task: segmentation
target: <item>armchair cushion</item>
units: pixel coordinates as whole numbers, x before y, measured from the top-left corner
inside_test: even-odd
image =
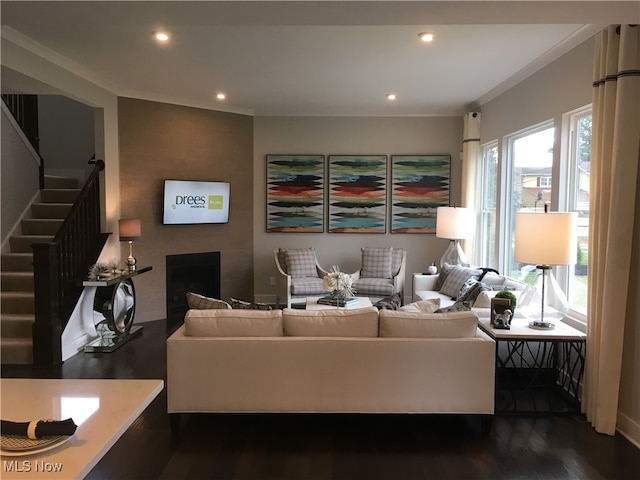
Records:
[[[393,280],[384,278],[361,278],[353,284],[357,295],[360,296],[366,296],[383,297],[388,296],[394,293],[394,285]]]
[[[288,249],[284,251],[285,261],[287,272],[292,278],[311,277],[318,277],[316,266],[316,256],[314,248],[308,248],[306,249]]]
[[[362,249],[362,255],[361,278],[379,278],[388,279],[392,278],[394,272],[392,270],[393,259],[392,254],[392,248],[372,248],[366,247]]]
[[[326,293],[323,286],[323,279],[317,277],[315,278],[292,278],[291,283],[291,295],[320,295]]]

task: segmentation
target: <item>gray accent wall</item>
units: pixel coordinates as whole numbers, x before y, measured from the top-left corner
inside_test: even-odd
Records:
[[[283,247],[293,248],[314,247],[320,264],[327,269],[337,264],[345,271],[352,272],[360,267],[361,247],[382,247],[391,246],[407,249],[407,277],[405,281],[405,297],[410,298],[412,273],[425,271],[432,261],[438,263],[448,244],[447,240],[436,238],[435,234],[369,234],[327,233],[325,218],[325,234],[298,233],[266,233],[266,154],[383,154],[388,156],[387,232],[390,232],[390,157],[394,154],[451,154],[451,202],[460,204],[460,189],[462,165],[460,158],[462,148],[463,126],[462,117],[256,117],[254,125],[254,206],[253,210],[255,257],[254,287],[257,300],[271,302],[275,300],[275,287],[269,284],[269,279],[276,274],[272,250]]]

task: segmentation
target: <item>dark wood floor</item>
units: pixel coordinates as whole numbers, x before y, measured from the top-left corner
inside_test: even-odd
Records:
[[[172,442],[166,410],[166,396],[162,393],[89,474],[88,479],[239,479],[262,480],[278,479],[311,480],[512,479],[558,479],[619,480],[640,478],[640,451],[621,436],[612,437],[598,434],[579,416],[537,417],[495,417],[490,435],[482,435],[478,418],[461,416],[398,415],[213,415],[183,415],[178,443]],[[56,369],[37,369],[32,367],[2,366],[2,377],[81,378],[165,378],[165,322],[144,323],[144,334],[112,354],[78,354]]]

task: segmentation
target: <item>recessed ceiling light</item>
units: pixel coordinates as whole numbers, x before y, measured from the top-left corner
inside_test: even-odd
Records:
[[[426,43],[431,42],[434,40],[434,34],[430,32],[423,32],[419,34],[418,35],[421,41]]]
[[[397,97],[396,94],[392,93],[390,93],[386,95],[386,98],[391,101],[396,100]]]
[[[221,92],[220,92],[216,94],[216,99],[221,100],[225,100],[226,98],[226,94]]]
[[[167,42],[169,39],[169,35],[165,32],[157,31],[152,33],[155,39],[161,42]]]

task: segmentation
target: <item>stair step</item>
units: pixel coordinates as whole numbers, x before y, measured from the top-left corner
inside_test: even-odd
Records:
[[[45,175],[44,179],[44,183],[45,189],[77,189],[79,185],[79,181],[77,178],[67,177],[52,175]]]
[[[31,210],[33,218],[62,219],[64,219],[71,208],[73,204],[67,203],[32,203]]]
[[[64,221],[61,219],[26,219],[21,221],[21,229],[23,235],[55,235]]]
[[[3,364],[33,364],[33,346],[31,338],[2,338],[0,341],[0,362]]]
[[[33,253],[8,253],[1,255],[1,267],[2,271],[16,271],[33,272]]]
[[[1,323],[2,327],[1,332],[2,338],[25,338],[32,339],[32,328],[35,321],[35,316],[32,314],[3,314]]]
[[[33,272],[24,272],[4,271],[1,272],[1,281],[0,285],[2,291],[27,292],[33,292],[34,288],[34,276]]]
[[[48,188],[40,191],[40,201],[43,203],[74,203],[77,197],[81,190],[76,188],[60,189],[52,189]]]
[[[35,310],[35,304],[34,293],[30,292],[4,292],[0,292],[0,310],[3,315],[6,314],[33,314]]]
[[[19,235],[17,236],[12,236],[10,239],[10,243],[11,251],[17,253],[28,253],[33,251],[31,245],[35,243],[48,243],[52,241],[54,237],[53,235]]]

